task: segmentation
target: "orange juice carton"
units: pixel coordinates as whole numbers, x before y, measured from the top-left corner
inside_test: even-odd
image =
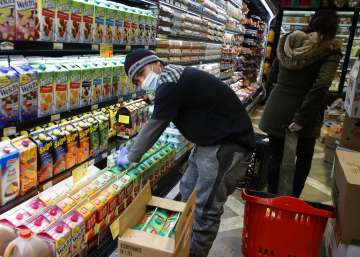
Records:
[[[15,0],[16,20],[16,40],[27,40],[31,41],[38,40],[39,38],[39,34],[37,30],[35,29],[36,25],[36,1],[34,0]]]
[[[141,9],[138,9],[139,17],[138,15],[139,27],[138,41],[140,45],[147,45],[146,32],[146,11]]]
[[[85,241],[88,242],[95,236],[96,213],[96,206],[89,201],[87,201],[87,202],[80,206],[77,210],[84,220],[85,228]]]
[[[112,223],[115,219],[116,218],[118,213],[117,203],[118,198],[118,194],[111,189],[109,191],[107,187],[105,190],[101,192],[101,195],[106,198],[108,212],[106,217],[105,224],[108,225]]]
[[[112,92],[112,97],[117,97],[121,95],[120,85],[121,85],[120,77],[121,69],[121,64],[119,60],[113,59],[112,61],[111,59],[112,67],[112,87],[111,94]]]
[[[92,83],[91,96],[91,103],[94,104],[95,104],[101,101],[102,97],[103,89],[103,70],[104,72],[103,66],[100,61],[96,61],[98,62],[93,62],[92,61],[91,66],[93,70],[92,75],[93,75],[92,79],[93,79]]]
[[[66,142],[67,150],[65,160],[66,169],[70,169],[71,168],[75,165],[77,164],[77,156],[78,148],[79,134],[77,128],[72,124],[67,124],[62,126],[62,127],[65,131],[66,135]]]
[[[89,133],[90,152],[89,154],[94,157],[98,154],[100,149],[99,128],[99,121],[96,119],[92,117],[90,117],[85,120],[90,124]]]
[[[57,203],[57,207],[59,207],[62,212],[66,214],[67,213],[73,208],[75,207],[76,203],[71,197],[67,197],[65,198],[59,202]]]
[[[63,65],[68,71],[68,77],[69,83],[67,95],[68,95],[68,105],[67,109],[70,110],[77,108],[80,106],[80,99],[81,79],[81,69],[74,63],[66,63]]]
[[[99,130],[100,148],[100,152],[106,151],[108,147],[109,127],[109,121],[107,117],[103,115],[97,115],[96,118],[99,122]]]
[[[19,176],[19,153],[17,149],[10,144],[10,141],[2,141],[0,144],[0,164],[1,168],[0,195],[0,204],[3,205],[12,200],[16,198],[19,194],[20,185]]]
[[[16,34],[15,23],[16,16],[15,9],[15,0],[9,0],[7,1],[0,1],[0,41],[4,40],[8,40],[11,41],[15,40],[15,32]]]
[[[33,199],[31,200],[25,204],[24,209],[26,211],[32,216],[34,216],[38,214],[44,210],[45,210],[45,205],[41,200],[37,199]]]
[[[112,80],[113,78],[113,70],[111,61],[104,60],[103,59],[101,63],[104,68],[103,69],[103,84],[102,91],[103,91],[101,95],[102,95],[102,99],[100,100],[104,101],[108,100],[112,97],[113,93],[112,94],[113,84]]]
[[[77,211],[73,211],[68,215],[64,217],[64,222],[70,227],[71,231],[71,250],[72,256],[73,256],[81,250],[85,244],[85,228],[84,219]]]
[[[75,2],[79,2],[82,6],[82,20],[80,28],[80,42],[85,43],[89,43],[93,42],[94,19],[94,6],[93,1],[87,0],[75,0]]]
[[[67,110],[68,104],[68,97],[69,77],[69,73],[67,69],[63,66],[60,64],[55,64],[54,67],[54,106],[53,113],[57,113],[62,112]]]
[[[90,125],[86,122],[82,121],[78,121],[75,125],[77,127],[79,135],[79,148],[77,152],[77,163],[81,163],[88,159],[89,157],[89,146],[90,148],[89,137]]]
[[[68,29],[67,34],[67,42],[71,42],[76,43],[80,41],[81,27],[82,23],[83,5],[81,2],[77,1],[70,1],[70,17]]]
[[[80,98],[80,106],[87,106],[91,104],[91,100],[93,84],[93,74],[94,70],[93,69],[87,62],[88,61],[81,60],[79,64],[79,66],[81,70],[81,79]]]
[[[120,11],[120,8],[118,4],[116,3],[111,3],[110,8],[110,10],[108,10],[109,16],[114,17],[114,21],[113,40],[113,44],[115,45],[119,45],[122,43],[122,39],[123,21],[123,12]]]
[[[12,143],[19,152],[20,166],[20,195],[23,195],[29,191],[37,186],[37,151],[36,144],[31,141],[27,136],[22,136],[16,138],[12,140]]]
[[[41,41],[54,41],[55,35],[55,29],[56,7],[56,0],[38,0],[37,3],[37,13],[39,22],[38,26],[39,32],[39,36]],[[37,23],[35,26],[37,27]]]
[[[50,206],[43,215],[52,223],[59,219],[63,214],[62,210],[57,206]]]
[[[37,171],[38,177],[37,175],[39,184],[40,183],[45,181],[53,176],[53,143],[52,138],[48,135],[41,131],[39,132],[35,132],[30,134],[31,138],[37,146],[38,166],[38,173]]]
[[[19,77],[19,87],[20,117],[20,121],[31,120],[37,118],[37,82],[38,76],[36,71],[27,63],[18,64],[12,65],[13,68],[17,73]]]
[[[95,233],[98,234],[99,232],[100,231],[104,229],[106,225],[106,217],[108,213],[108,208],[107,199],[104,195],[100,194],[98,196],[91,200],[91,201],[94,205],[96,208],[96,218]]]
[[[37,71],[38,75],[37,85],[38,93],[38,117],[41,117],[49,115],[52,113],[52,107],[54,102],[53,98],[54,90],[54,76],[52,68],[49,64],[45,64],[45,62],[33,62],[35,63],[30,63],[33,68]]]
[[[66,140],[67,142],[66,132],[60,128],[58,127],[52,127],[54,128],[50,128],[47,132],[52,139],[54,147],[53,148],[53,175],[56,175],[65,171],[66,169],[66,155],[67,147]]]
[[[107,10],[106,6],[103,2],[96,0],[94,2],[95,11],[94,14],[95,19],[94,23],[93,40],[94,43],[104,43],[105,41],[106,18]]]
[[[48,227],[45,231],[44,231],[38,235],[40,237],[45,240],[49,245],[52,252],[52,256],[55,257],[70,257],[71,255],[71,228],[66,224],[62,221],[60,221]]]
[[[123,44],[126,45],[131,45],[132,43],[132,21],[131,23],[132,17],[132,12],[130,11],[131,7],[127,6],[125,8],[124,6],[124,11],[123,32]]]
[[[6,60],[6,62],[0,62],[0,109],[1,107],[0,114],[0,127],[6,126],[16,122],[19,120],[19,103],[18,99],[19,89],[19,81],[18,76],[16,71],[9,67]]]
[[[9,215],[6,215],[4,218],[3,216],[1,220],[2,224],[3,222],[14,228],[16,228],[25,224],[27,220],[29,220],[31,217],[30,213],[21,208],[19,208],[14,211],[9,213]]]
[[[137,45],[141,43],[141,40],[139,30],[139,20],[140,16],[139,12],[137,8],[131,8],[131,41],[133,45]]]
[[[115,19],[116,21],[117,10],[114,6],[112,2],[105,2],[106,11],[105,30],[105,43],[110,43],[110,44],[114,43],[115,33]]]
[[[59,42],[63,42],[67,41],[68,37],[67,32],[68,34],[68,29],[70,26],[70,19],[71,1],[67,0],[57,0],[56,3],[56,7],[55,28],[55,41]]]
[[[50,225],[50,221],[46,219],[43,215],[39,215],[30,219],[27,224],[25,224],[24,228],[26,228],[37,234],[45,230]]]

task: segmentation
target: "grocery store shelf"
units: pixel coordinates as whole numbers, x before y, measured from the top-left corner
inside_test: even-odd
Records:
[[[343,38],[348,38],[349,36],[350,35],[345,35],[337,34],[336,37]],[[359,39],[360,39],[360,38],[359,37]]]
[[[219,59],[216,59],[212,60],[207,60],[199,61],[183,62],[169,62],[169,63],[178,65],[187,66],[199,65],[206,64],[215,63],[219,63],[220,61]]]
[[[308,26],[308,24],[306,23],[293,23],[283,22],[282,25],[286,25],[297,26]]]
[[[158,39],[172,39],[185,41],[189,41],[193,42],[193,41],[209,43],[216,44],[222,44],[222,42],[211,40],[206,39],[199,37],[194,36],[190,36],[172,35],[171,34],[169,35],[161,34],[161,32],[159,32],[158,37]]]
[[[354,40],[360,40],[360,37],[354,37]]]
[[[225,33],[235,34],[239,35],[239,34],[243,35],[245,33],[238,31],[229,29],[225,29]]]
[[[349,24],[338,24],[339,27],[350,27],[353,25]]]

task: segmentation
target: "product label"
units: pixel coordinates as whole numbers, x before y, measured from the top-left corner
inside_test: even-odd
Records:
[[[0,40],[15,40],[16,29],[15,26],[15,16],[16,18],[15,11],[15,1],[13,0],[0,0]]]

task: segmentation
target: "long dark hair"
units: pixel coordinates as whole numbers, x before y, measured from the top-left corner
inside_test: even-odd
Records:
[[[335,10],[329,9],[321,9],[317,11],[316,11],[315,15],[312,18],[306,31],[307,32],[317,32],[322,40],[330,40],[334,38],[335,38],[337,30],[338,24],[338,18]]]

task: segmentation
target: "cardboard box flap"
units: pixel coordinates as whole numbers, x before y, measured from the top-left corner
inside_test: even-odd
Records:
[[[186,203],[185,209],[183,211],[180,217],[176,226],[175,238],[176,246],[179,242],[182,234],[188,219],[193,217],[193,213],[195,212],[195,206],[196,196],[195,191],[194,191],[189,198]]]
[[[130,206],[128,206],[121,216],[112,223],[110,227],[113,238],[114,239],[119,236],[122,236],[127,229],[135,226],[138,222],[145,215],[146,207],[152,196],[151,191],[150,185],[148,182],[142,191],[141,191]]]
[[[168,199],[161,198],[153,196],[152,197],[150,200],[147,205],[150,206],[158,207],[164,209],[176,212],[183,212],[186,206],[186,203],[175,201]]]
[[[340,149],[339,148],[336,152],[339,162],[344,172],[345,176],[346,179],[349,184],[356,185],[360,185],[360,152],[348,151]]]

